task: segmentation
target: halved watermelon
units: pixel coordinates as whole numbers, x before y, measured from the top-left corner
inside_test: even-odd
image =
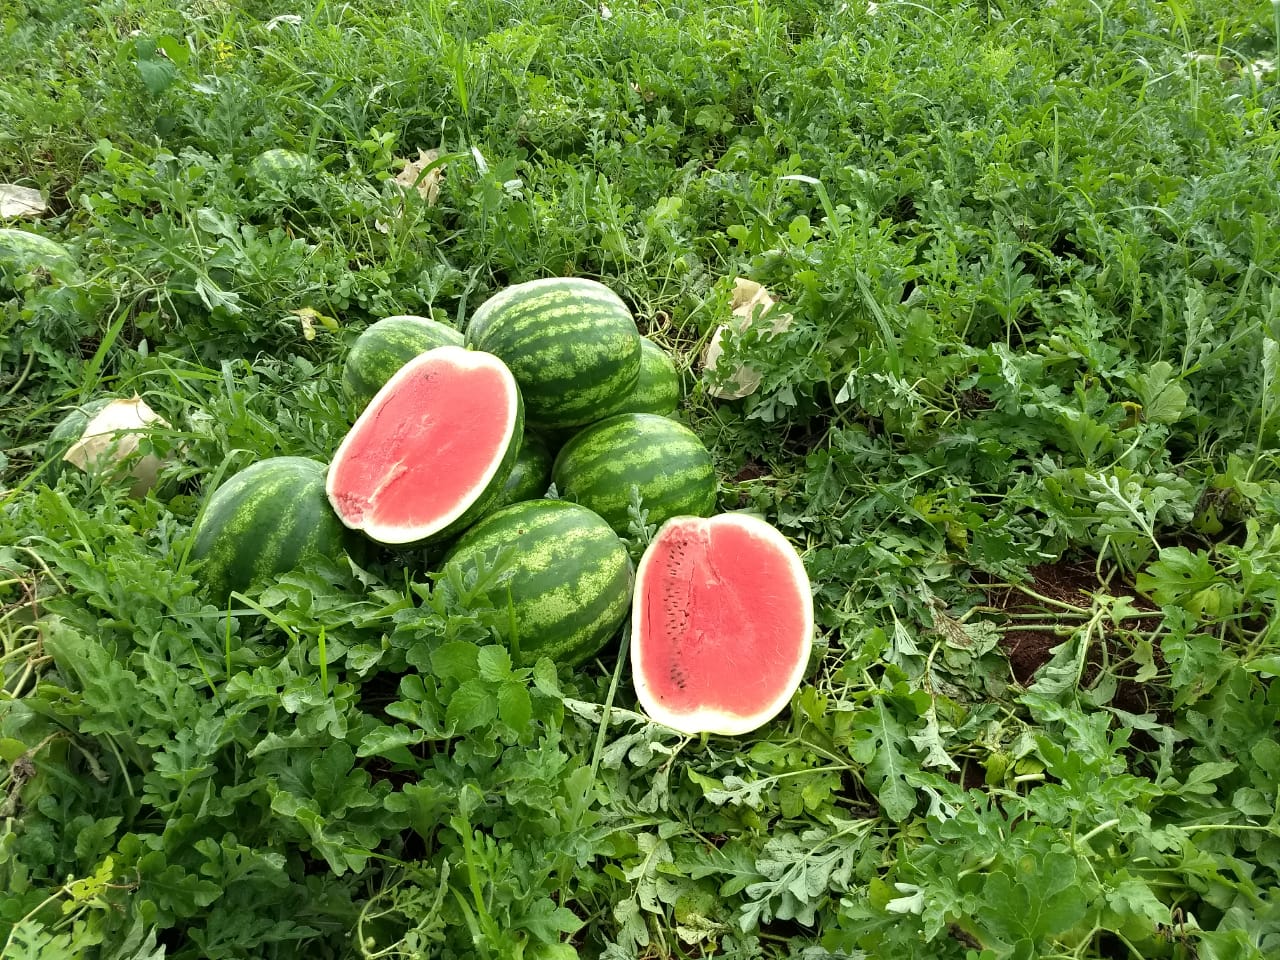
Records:
[[[500,497],[517,455],[523,433],[523,405],[514,377],[504,363],[493,355],[456,346],[442,346],[419,355],[400,368],[374,396],[335,452],[326,481],[326,493],[341,522],[380,543],[394,545],[422,543],[457,533],[482,515]]]
[[[722,514],[709,518],[675,517],[661,527],[639,561],[633,598],[630,660],[639,703],[654,720],[681,732],[738,735],[754,730],[776,716],[787,704],[803,678],[808,663],[814,626],[812,596],[803,561],[785,537],[768,523],[748,514]]]

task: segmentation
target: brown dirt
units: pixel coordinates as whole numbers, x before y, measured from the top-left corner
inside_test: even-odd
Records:
[[[750,460],[739,470],[733,478],[734,482],[741,482],[753,480],[769,475],[770,472],[767,466],[755,460]]]
[[[1158,627],[1162,617],[1150,602],[1136,595],[1132,587],[1113,578],[1112,583],[1098,579],[1093,558],[1082,561],[1059,561],[1030,568],[1029,588],[1041,596],[1080,608],[1082,612],[1078,617],[1036,600],[1017,588],[1001,583],[989,583],[986,588],[988,605],[1011,615],[1043,613],[1047,624],[1055,617],[1064,625],[1083,624],[1095,593],[1128,598],[1138,610],[1152,610],[1152,615],[1127,621],[1127,628],[1150,631]],[[1024,687],[1033,682],[1036,672],[1052,658],[1051,650],[1065,641],[1067,636],[1049,630],[1011,626],[1003,632],[1001,643],[1016,681]],[[1112,704],[1118,708],[1135,713],[1145,713],[1155,708],[1155,690],[1132,679],[1137,667],[1126,662],[1117,671],[1119,682]],[[1096,680],[1103,662],[1103,652],[1093,644],[1087,654],[1088,662],[1080,684],[1087,688]],[[1113,634],[1106,636],[1109,662],[1116,663],[1128,657],[1127,642],[1123,637]],[[1157,666],[1163,666],[1158,645],[1155,650]]]

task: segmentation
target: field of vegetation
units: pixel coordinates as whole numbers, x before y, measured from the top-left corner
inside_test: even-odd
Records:
[[[66,257],[0,257],[0,959],[17,960],[756,958],[1263,960],[1280,956],[1280,12],[1276,2],[1115,0],[739,0],[247,0],[9,0],[0,7],[0,183],[38,190],[44,210],[0,222],[62,243]],[[684,392],[678,414],[714,454],[721,509],[758,511],[797,546],[813,586],[817,631],[804,683],[780,716],[746,737],[680,736],[638,709],[621,634],[585,667],[512,665],[493,610],[429,548],[376,551],[345,564],[314,563],[216,604],[202,594],[190,530],[219,482],[257,460],[287,454],[328,461],[358,412],[339,381],[346,348],[371,321],[393,314],[428,315],[458,328],[497,289],[547,275],[597,278],[622,295],[644,333],[677,356]],[[139,394],[166,422],[143,443],[165,463],[151,493],[61,464],[47,444],[53,427],[78,404]],[[715,374],[701,360],[742,276],[761,284],[793,322],[728,336]],[[714,396],[735,366],[760,380],[746,398]],[[254,159],[280,147],[306,162],[267,170]],[[635,522],[628,545],[637,556],[654,529]]]

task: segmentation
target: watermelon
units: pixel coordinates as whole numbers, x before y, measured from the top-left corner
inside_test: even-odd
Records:
[[[614,292],[599,282],[578,278],[545,278],[510,286],[491,297],[479,307],[466,328],[466,344],[472,348],[493,353],[509,365],[520,387],[531,426],[556,430],[585,424],[621,410],[635,389],[640,375],[641,339],[630,310]]]
[[[512,470],[504,487],[502,505],[541,498],[547,491],[551,483],[551,473],[554,458],[546,442],[538,434],[526,432]]]
[[[12,228],[0,228],[0,292],[11,292],[19,287],[20,278],[31,276],[42,278],[50,276],[65,283],[74,281],[78,272],[76,264],[68,249],[60,243],[42,235]]]
[[[231,591],[244,591],[255,579],[278,576],[321,557],[336,561],[344,555],[345,532],[325,497],[325,464],[304,457],[284,456],[262,460],[233,475],[214,492],[196,525],[190,557],[203,563],[196,575],[204,586],[209,601],[224,605]]]
[[[411,315],[397,315],[378,320],[365,329],[353,343],[345,358],[342,380],[361,410],[404,363],[427,350],[446,345],[463,345],[463,335],[450,326],[429,318]]]
[[[632,611],[630,661],[638,701],[651,718],[680,732],[740,735],[756,729],[777,715],[788,704],[807,668],[814,626],[812,595],[803,562],[786,538],[766,521],[747,514],[721,514],[711,518],[677,517],[662,525],[638,564]]]
[[[510,647],[514,662],[527,667],[544,655],[563,666],[577,666],[597,653],[625,620],[630,604],[633,569],[626,547],[602,518],[582,506],[557,500],[534,500],[511,504],[490,514],[462,535],[446,556],[445,562],[457,565],[463,573],[481,566],[492,574],[486,601],[500,612],[495,626]]]
[[[494,355],[449,345],[423,352],[400,368],[369,402],[335,452],[325,485],[328,497],[342,523],[377,542],[392,545],[427,543],[462,531],[497,502],[515,462],[523,434],[523,409],[520,393],[510,370]]]
[[[579,431],[561,448],[553,467],[553,480],[561,497],[584,505],[601,515],[621,535],[628,529],[632,485],[637,487],[650,524],[658,525],[677,515],[707,516],[716,508],[717,482],[711,454],[689,427],[663,416],[647,413],[628,413],[606,418]]]
[[[317,168],[315,163],[309,156],[283,148],[273,148],[260,153],[251,163],[248,171],[250,179],[258,185],[280,188],[299,183],[315,175]]]
[[[651,413],[666,416],[675,412],[681,395],[680,379],[673,360],[670,355],[657,344],[647,338],[641,337],[641,366],[637,385],[619,412]]]

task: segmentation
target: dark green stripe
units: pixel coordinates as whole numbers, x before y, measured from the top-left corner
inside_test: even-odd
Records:
[[[655,414],[624,414],[601,421],[579,432],[563,447],[553,467],[553,481],[562,495],[598,513],[619,533],[627,531],[631,486],[637,486],[650,523],[658,524],[676,515],[706,515],[714,509],[717,485],[712,457],[695,434],[685,426]]]
[[[324,488],[326,465],[300,457],[279,457],[259,462],[232,477],[214,493],[195,533],[191,558],[204,561],[201,577],[213,602],[222,603],[231,590],[243,590],[257,576],[283,573],[307,559],[321,555],[336,556],[342,552],[343,528],[328,503]]]
[[[509,547],[505,560],[516,570],[509,589],[521,632],[521,662],[529,663],[542,653],[554,651],[560,662],[572,663],[592,654],[617,629],[628,611],[633,571],[624,545],[603,520],[582,507],[561,501],[530,501],[512,505],[488,517],[463,536],[445,559],[465,566],[493,558],[499,550]],[[507,596],[489,598],[495,607],[507,604]]]

